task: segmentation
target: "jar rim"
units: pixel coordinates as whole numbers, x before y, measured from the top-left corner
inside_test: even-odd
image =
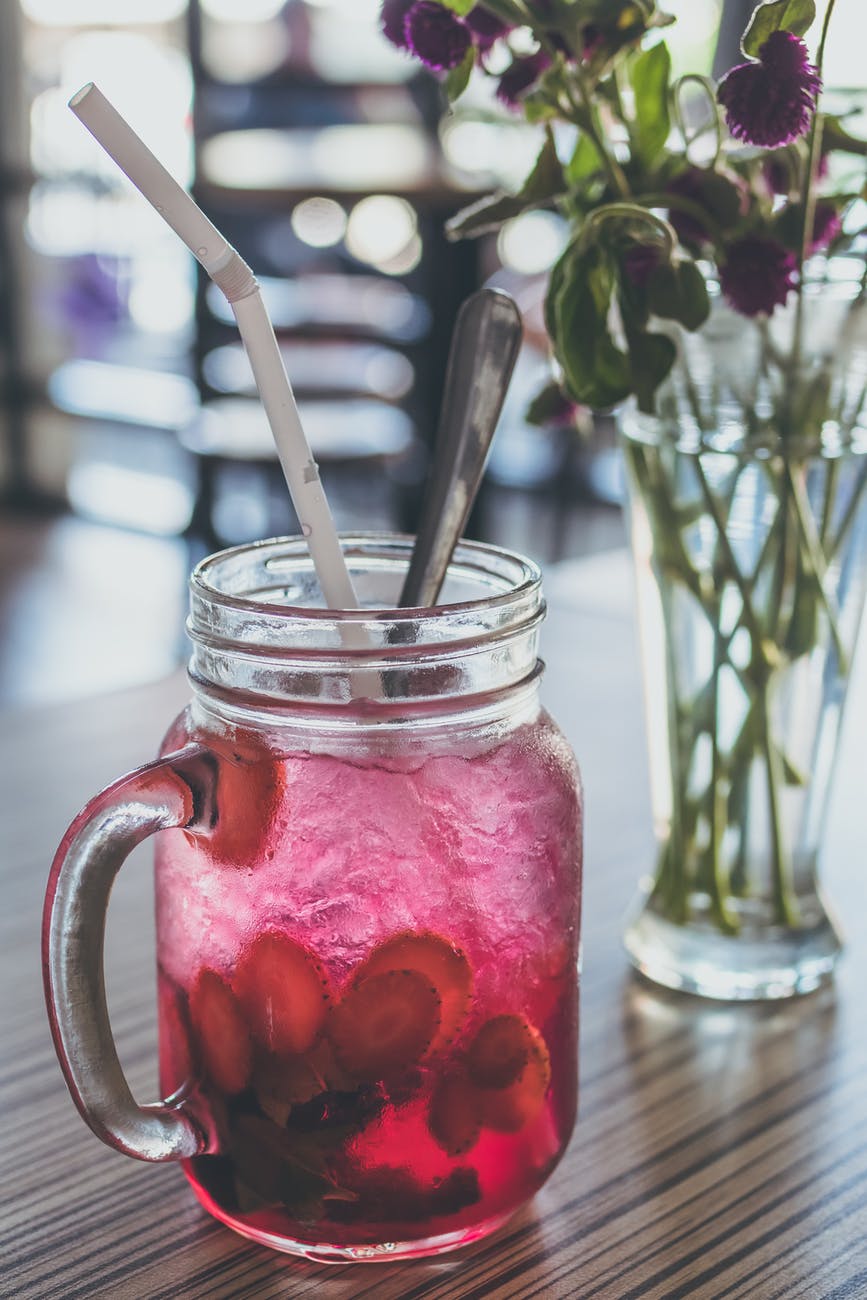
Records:
[[[422,624],[451,615],[466,615],[513,601],[541,584],[542,572],[535,562],[520,553],[483,542],[460,540],[448,568],[477,561],[477,566],[488,578],[501,578],[505,584],[502,591],[470,600],[456,601],[429,606],[387,606],[346,609],[265,601],[225,591],[212,580],[214,570],[247,556],[254,557],[270,551],[274,554],[263,562],[270,569],[277,558],[295,560],[298,568],[312,571],[314,567],[306,539],[303,535],[286,535],[233,546],[207,556],[196,565],[189,578],[191,593],[202,597],[212,604],[239,611],[314,624],[325,621],[362,622],[374,619],[398,623],[405,620]],[[405,555],[407,564],[416,539],[413,534],[386,532],[355,532],[339,536],[346,561],[375,558],[378,549],[381,559],[395,559]],[[507,582],[507,567],[514,571],[513,581]]]
[[[361,609],[337,610],[325,607],[305,537],[269,539],[223,550],[201,562],[191,575],[187,631],[193,648],[189,671],[196,690],[214,700],[225,695],[239,707],[286,708],[369,709],[373,702],[381,712],[423,712],[431,707],[444,708],[479,697],[504,699],[516,688],[529,686],[538,676],[538,635],[545,611],[539,566],[522,556],[484,543],[459,542],[448,571],[449,594],[465,598],[426,608],[394,608],[382,602],[397,601],[415,541],[411,535],[370,532],[341,537],[342,548],[362,604]]]

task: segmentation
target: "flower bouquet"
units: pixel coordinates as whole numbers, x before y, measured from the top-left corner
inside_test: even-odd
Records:
[[[665,30],[674,20],[649,0],[387,0],[381,14],[386,37],[441,75],[449,98],[461,96],[474,70],[496,81],[497,99],[541,129],[539,157],[521,189],[476,202],[449,223],[453,238],[489,232],[526,209],[545,207],[563,214],[566,245],[549,275],[545,313],[553,363],[551,381],[532,403],[530,418],[543,423],[569,406],[620,408],[639,596],[658,859],[628,923],[626,946],[639,969],[665,985],[717,997],[777,997],[814,988],[828,978],[841,945],[818,888],[816,864],[844,700],[867,581],[867,289],[863,231],[866,145],[845,116],[820,109],[823,58],[835,2],[828,3],[814,58],[806,42],[816,21],[815,0],[774,0],[757,6],[742,39],[743,60],[718,83],[692,73],[674,80]]]

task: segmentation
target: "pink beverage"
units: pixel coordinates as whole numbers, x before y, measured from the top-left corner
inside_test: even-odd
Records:
[[[493,1227],[535,1193],[563,1153],[574,1123],[577,1035],[575,899],[581,828],[571,753],[545,715],[489,749],[397,762],[349,762],[333,756],[268,753],[238,735],[218,761],[216,822],[210,838],[166,836],[158,855],[162,1087],[168,1095],[196,1077],[196,1097],[222,1156],[204,1155],[187,1164],[187,1175],[206,1208],[247,1235],[270,1241],[369,1249],[410,1238],[421,1253],[431,1237],[467,1241]],[[189,738],[174,732],[171,749]]]
[[[80,878],[79,845],[99,840],[111,819],[132,842],[157,829],[156,884],[162,1107],[146,1113],[121,1096],[103,1116],[74,1055],[91,1031],[67,1032],[56,1009],[55,1035],[68,1080],[85,1117],[106,1141],[148,1159],[180,1159],[200,1202],[243,1236],[318,1260],[405,1257],[439,1253],[486,1235],[535,1194],[564,1154],[576,1109],[581,798],[575,757],[539,701],[538,635],[544,611],[538,569],[519,557],[472,543],[458,548],[442,606],[423,611],[394,611],[409,548],[403,539],[371,537],[346,542],[348,565],[366,613],[337,613],[319,607],[311,563],[301,539],[238,548],[203,561],[191,579],[192,703],[170,728],[161,759],[100,796],[69,832],[49,892],[63,893],[65,855]],[[345,634],[352,619],[364,622],[363,637]],[[90,961],[85,934],[76,962]],[[58,933],[69,923],[60,899]]]

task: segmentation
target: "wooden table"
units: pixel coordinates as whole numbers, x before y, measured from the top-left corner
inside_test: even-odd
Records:
[[[330,1300],[417,1300],[421,1297],[648,1300],[665,1297],[766,1300],[863,1300],[867,1295],[867,916],[864,740],[852,725],[838,783],[826,855],[828,888],[845,920],[850,945],[835,990],[778,1006],[714,1006],[657,991],[630,975],[619,941],[622,913],[652,855],[636,651],[626,559],[615,553],[550,574],[551,613],[546,632],[547,696],[583,762],[587,794],[586,892],[580,1119],[568,1154],[534,1204],[492,1240],[434,1262],[336,1267],[295,1260],[248,1244],[210,1219],[194,1200],[177,1168],[139,1165],[99,1145],[74,1112],[53,1056],[42,1001],[38,955],[40,901],[50,856],[68,820],[96,786],[152,754],[166,722],[187,693],[181,677],[94,700],[7,716],[0,735],[4,906],[0,918],[2,977],[2,1295],[21,1300],[79,1297],[142,1300],[320,1297]],[[145,852],[123,872],[111,907],[109,973],[113,1021],[123,1058],[139,1096],[155,1090],[154,991],[149,876]],[[863,689],[853,716],[866,715]]]

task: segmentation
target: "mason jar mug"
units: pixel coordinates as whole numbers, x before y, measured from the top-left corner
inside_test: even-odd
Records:
[[[324,609],[304,539],[275,540],[225,551],[200,563],[191,578],[192,702],[169,728],[160,757],[99,794],[71,825],[54,861],[46,900],[45,961],[48,1006],[58,1054],[75,1102],[94,1131],[114,1147],[145,1160],[180,1160],[197,1197],[211,1213],[243,1235],[289,1252],[333,1260],[420,1256],[453,1248],[493,1231],[538,1190],[564,1152],[575,1118],[582,805],[575,757],[539,700],[538,637],[544,612],[539,571],[521,556],[473,543],[458,547],[439,607],[394,609],[411,549],[408,538],[365,536],[343,540],[347,562],[363,608],[352,612]],[[155,833],[161,1103],[143,1107],[134,1102],[120,1070],[106,1013],[101,954],[105,911],[112,880],[134,844]]]

